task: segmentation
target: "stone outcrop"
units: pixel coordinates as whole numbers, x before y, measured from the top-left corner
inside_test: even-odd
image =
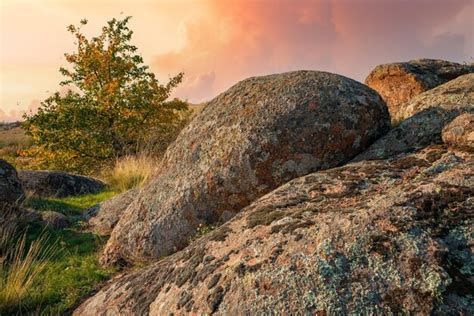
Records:
[[[13,166],[4,160],[0,159],[0,210],[1,208],[21,203],[24,199],[25,195],[16,170]]]
[[[474,113],[474,74],[468,74],[457,78],[433,89],[425,92],[415,97],[407,104],[403,108],[402,116],[404,119],[398,126],[390,130],[386,135],[382,137],[369,147],[370,148],[356,157],[355,161],[370,159],[382,159],[417,150],[431,144],[438,144],[442,143],[441,134],[443,127],[461,113],[467,112]]]
[[[110,235],[110,234],[124,212],[138,194],[139,190],[137,189],[133,189],[128,191],[124,192],[90,208],[83,213],[83,218],[87,223],[88,228],[93,232],[100,235]]]
[[[39,171],[33,170],[20,170],[18,173],[20,180],[27,194],[31,196],[42,197],[52,197],[59,198],[78,195],[98,193],[104,189],[105,185],[100,181],[96,179],[84,176],[58,171],[47,171],[43,170]]]
[[[380,94],[387,104],[393,122],[396,123],[407,117],[404,114],[404,105],[417,95],[463,75],[474,72],[474,65],[465,65],[441,60],[423,59],[406,62],[385,64],[377,66],[369,75],[365,81],[368,86],[376,90]]]
[[[74,315],[114,315],[213,314],[219,315],[250,314],[466,314],[474,314],[473,286],[474,202],[474,155],[468,152],[450,152],[443,144],[430,146],[416,153],[402,156],[395,159],[359,162],[297,178],[257,200],[224,225],[194,242],[185,249],[146,268],[114,280],[77,309]]]
[[[389,129],[389,116],[385,104],[375,91],[353,80],[329,73],[312,71],[300,71],[247,79],[237,84],[208,103],[205,107],[182,132],[166,152],[160,174],[148,185],[142,189],[138,197],[125,212],[113,231],[101,261],[106,264],[127,261],[155,259],[172,253],[186,246],[199,225],[207,225],[220,220],[222,214],[236,213],[256,199],[289,180],[315,171],[341,165],[363,150]]]
[[[467,150],[474,151],[474,113],[464,113],[459,116],[450,123],[443,129],[442,134],[442,138],[445,143],[450,146],[456,148]]]

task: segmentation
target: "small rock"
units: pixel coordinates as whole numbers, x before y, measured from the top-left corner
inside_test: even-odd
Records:
[[[53,229],[63,229],[68,227],[69,226],[69,222],[66,216],[63,214],[57,212],[51,211],[43,211],[45,212],[41,212],[41,223],[46,226]]]

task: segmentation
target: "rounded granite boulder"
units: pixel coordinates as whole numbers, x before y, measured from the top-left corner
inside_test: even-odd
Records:
[[[16,170],[13,166],[4,160],[0,159],[0,209],[11,206],[20,204],[24,199],[25,195]]]
[[[187,245],[199,225],[208,225],[222,220],[222,214],[229,218],[256,199],[289,180],[317,170],[330,168],[344,163],[362,151],[390,128],[389,116],[385,103],[375,91],[360,83],[342,76],[319,71],[297,71],[247,79],[238,83],[206,104],[204,108],[181,133],[165,154],[161,168],[162,172],[140,191],[138,196],[125,212],[114,229],[104,251],[101,263],[108,264],[120,262],[149,260],[173,253]]]
[[[474,73],[461,76],[435,88],[427,91],[415,97],[399,111],[404,120],[397,126],[392,129],[385,135],[379,139],[366,150],[355,158],[356,161],[368,159],[382,159],[391,157],[408,152],[418,150],[432,144],[439,144],[443,143],[441,136],[443,128],[457,116],[463,113],[474,113]]]
[[[365,81],[368,86],[376,90],[380,94],[387,104],[393,122],[396,123],[405,118],[402,113],[405,104],[417,95],[456,78],[462,75],[474,72],[474,66],[456,63],[442,60],[423,59],[406,62],[384,64],[376,67],[368,76]]]
[[[60,171],[34,170],[21,170],[17,173],[24,188],[28,195],[40,197],[50,197],[61,198],[63,197],[97,193],[104,189],[105,185],[100,181],[96,179],[84,176],[69,173]]]

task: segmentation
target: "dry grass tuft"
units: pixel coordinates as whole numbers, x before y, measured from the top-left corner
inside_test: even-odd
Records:
[[[114,191],[123,192],[133,188],[142,187],[152,176],[158,172],[158,167],[157,158],[144,154],[139,154],[137,155],[132,155],[123,157],[117,160],[113,168],[106,172],[104,176],[105,180]]]
[[[21,305],[24,300],[30,296],[30,291],[38,278],[45,270],[49,260],[56,251],[56,244],[50,244],[48,235],[44,233],[38,238],[28,245],[26,232],[18,239],[13,229],[0,229],[0,310],[7,310]]]

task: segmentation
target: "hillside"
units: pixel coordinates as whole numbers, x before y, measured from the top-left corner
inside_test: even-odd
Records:
[[[8,161],[14,164],[16,167],[20,168],[27,165],[27,161],[23,160],[19,158],[18,151],[26,148],[31,145],[31,140],[25,133],[20,126],[20,122],[14,122],[16,123],[2,124],[0,126],[0,158]]]

